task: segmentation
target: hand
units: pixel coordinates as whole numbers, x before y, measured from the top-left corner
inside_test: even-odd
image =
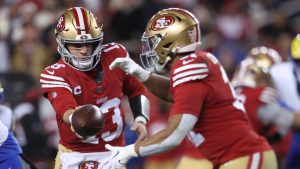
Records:
[[[71,123],[71,130],[75,135],[76,137],[82,140],[88,139],[86,138],[88,137],[84,137],[78,134],[74,129]]]
[[[109,67],[110,69],[111,70],[117,67],[118,67],[124,71],[125,72],[136,77],[139,81],[144,82],[149,78],[150,74],[151,73],[145,70],[140,66],[134,62],[131,58],[127,57],[125,58],[118,58],[113,61],[110,65]]]
[[[135,122],[131,128],[131,130],[137,132],[138,136],[137,140],[136,141],[136,142],[144,140],[147,138],[147,130],[145,124],[141,122]]]
[[[121,169],[126,166],[127,161],[133,157],[137,157],[138,156],[134,148],[134,144],[122,147],[112,146],[108,144],[105,145],[105,148],[113,152],[110,158],[105,162],[101,163],[98,169]]]

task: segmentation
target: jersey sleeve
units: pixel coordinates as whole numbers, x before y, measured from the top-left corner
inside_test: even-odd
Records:
[[[175,88],[173,94],[174,103],[171,110],[170,114],[172,115],[177,114],[192,114],[198,117],[202,109],[209,91],[210,91],[210,87],[206,84],[195,81],[188,83],[184,83]]]
[[[63,115],[66,110],[76,108],[77,104],[73,96],[71,87],[70,86],[66,79],[65,81],[64,75],[60,69],[59,71],[59,68],[55,67],[54,68],[48,67],[41,73],[40,78],[40,82],[43,94],[51,103],[54,109],[59,115]]]
[[[136,96],[141,95],[147,95],[147,91],[143,85],[143,84],[139,82],[136,78],[130,75],[126,75],[121,69],[118,68],[112,71],[117,71],[120,76],[124,79],[123,83],[123,87],[122,89],[125,95],[127,95],[129,98],[130,99]],[[103,48],[103,52],[106,52],[107,56],[110,56],[106,59],[108,59],[107,68],[116,58],[120,58],[129,57],[129,55],[126,49],[123,45],[116,43],[108,43],[110,44],[106,44],[104,50]]]
[[[111,43],[103,45],[103,49],[102,52],[107,54],[109,57],[110,58],[106,58],[111,62],[115,59],[119,57],[127,57],[129,56],[128,52],[124,46],[120,44],[116,43]]]
[[[174,64],[172,68],[171,75],[171,82],[172,88],[174,88],[180,85],[191,82],[206,79],[209,75],[209,70],[208,65],[206,60],[200,57],[197,57],[196,54],[193,54],[183,57]]]

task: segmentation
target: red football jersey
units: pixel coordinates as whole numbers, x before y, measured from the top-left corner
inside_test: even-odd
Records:
[[[268,88],[264,87],[258,87],[254,88],[250,87],[239,87],[235,90],[238,96],[239,100],[240,100],[244,103],[247,114],[250,121],[254,130],[259,134],[262,135],[264,135],[266,129],[260,120],[259,120],[257,112],[258,108],[264,104],[264,102],[261,98],[264,90]]]
[[[175,62],[172,68],[170,76],[170,84],[174,99],[174,104],[171,110],[171,115],[178,114],[192,114],[198,117],[198,120],[194,127],[193,131],[195,132],[194,141],[201,153],[209,160],[213,162],[215,166],[219,165],[236,158],[254,153],[272,149],[271,148],[264,138],[261,137],[252,130],[244,110],[243,104],[236,99],[235,93],[230,83],[225,71],[216,58],[212,54],[201,51],[197,51],[197,52],[184,57]]]
[[[273,89],[265,86],[253,88],[251,87],[246,87],[242,86],[244,87],[239,87],[236,89],[239,99],[244,103],[247,114],[254,130],[259,134],[263,136],[266,136],[271,134],[271,132],[275,133],[276,129],[275,127],[270,128],[266,127],[265,127],[258,117],[257,111],[259,107],[263,105],[265,103],[264,98],[265,98],[265,94],[263,94],[269,91],[267,90],[275,90]],[[276,154],[278,160],[281,162],[284,160],[289,149],[291,138],[291,133],[288,133],[287,135],[278,141],[272,144],[272,147]],[[264,112],[267,113],[269,112]]]
[[[109,64],[118,57],[125,57],[129,54],[124,47],[119,44],[111,43],[103,46],[100,62],[94,69],[85,72],[77,70],[66,64],[61,60],[45,69],[41,74],[40,81],[44,96],[48,98],[57,113],[56,117],[60,135],[60,143],[70,149],[81,152],[94,152],[107,151],[104,146],[107,143],[117,146],[124,146],[123,130],[125,125],[124,122],[124,113],[121,105],[121,101],[124,95],[128,95],[129,99],[138,95],[146,95],[146,90],[142,84],[135,78],[133,76],[127,75],[120,69],[109,70]],[[63,115],[66,110],[85,104],[94,104],[101,108],[105,118],[105,125],[101,132],[85,141],[78,139],[71,130],[69,125],[63,122]],[[95,80],[101,76],[101,80],[99,81]]]

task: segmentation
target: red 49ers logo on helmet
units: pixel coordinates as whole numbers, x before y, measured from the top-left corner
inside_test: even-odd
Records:
[[[97,161],[85,161],[83,162],[79,165],[78,169],[97,169],[99,164]]]
[[[60,32],[64,30],[65,25],[65,21],[64,16],[61,16],[58,20],[58,22],[56,26],[57,31],[59,31]]]
[[[174,22],[174,18],[170,16],[165,16],[161,17],[155,20],[152,24],[152,29],[155,31],[161,30],[166,28],[173,24]]]

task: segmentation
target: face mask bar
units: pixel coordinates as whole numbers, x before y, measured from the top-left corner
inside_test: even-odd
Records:
[[[58,52],[64,57],[62,57],[65,63],[69,65],[78,70],[83,71],[87,71],[92,69],[96,66],[100,59],[100,56],[102,48],[103,36],[99,36],[101,37],[99,38],[88,40],[87,39],[84,43],[94,43],[94,49],[92,55],[88,56],[87,55],[84,59],[78,58],[79,57],[73,55],[67,50],[66,45],[67,44],[76,44],[83,43],[82,41],[67,40],[63,40],[62,39],[63,43],[57,37],[58,47]]]
[[[144,35],[141,40],[142,46],[142,52],[140,56],[141,62],[144,68],[149,71],[154,72],[155,70],[155,63],[156,65],[159,59],[158,55],[156,54],[155,49],[158,44],[162,39],[163,38],[157,35],[151,37],[147,37]]]

